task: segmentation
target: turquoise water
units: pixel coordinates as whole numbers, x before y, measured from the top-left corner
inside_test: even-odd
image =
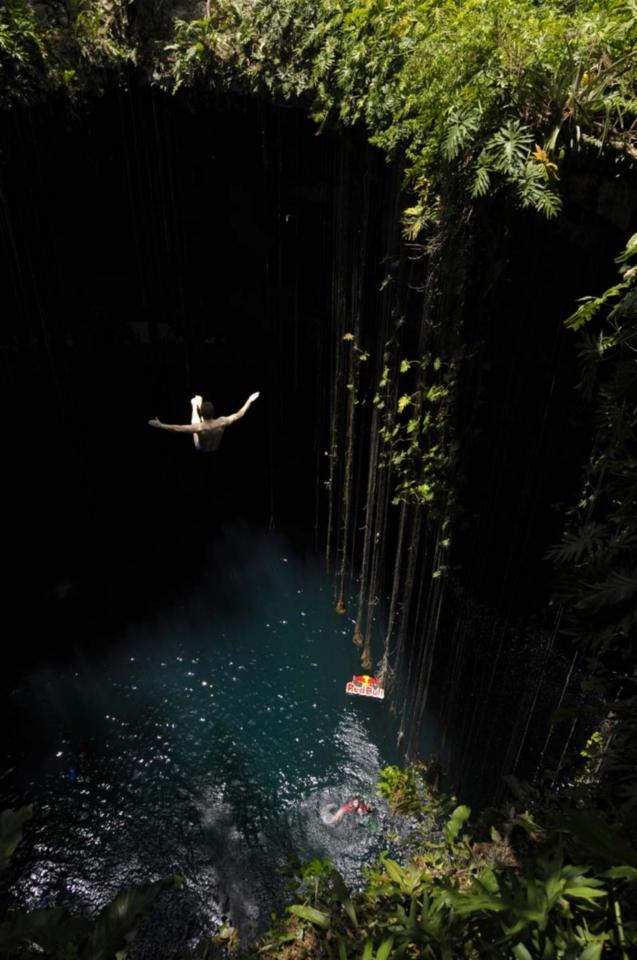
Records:
[[[62,669],[40,670],[14,693],[16,725],[29,725],[29,751],[13,762],[27,770],[26,798],[37,801],[38,811],[14,897],[25,907],[66,904],[76,909],[96,910],[122,887],[179,872],[186,878],[182,889],[167,895],[143,932],[137,954],[168,957],[227,918],[246,936],[266,926],[280,900],[283,882],[275,867],[294,851],[301,859],[329,855],[351,884],[358,882],[361,867],[383,849],[384,810],[378,805],[379,833],[348,816],[332,827],[322,821],[325,810],[355,794],[372,799],[380,767],[396,760],[396,724],[384,702],[345,695],[345,682],[359,671],[350,618],[336,616],[331,586],[317,561],[296,556],[278,535],[227,534],[211,564],[179,604],[160,610],[113,641],[110,654],[97,663],[75,662]]]

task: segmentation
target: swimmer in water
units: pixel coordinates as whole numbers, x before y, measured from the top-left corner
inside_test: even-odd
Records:
[[[352,798],[343,804],[332,814],[328,814],[326,820],[330,825],[339,822],[347,813],[353,813],[359,816],[362,816],[367,813],[372,812],[374,808],[369,804],[357,798]]]
[[[195,448],[201,452],[213,452],[219,448],[223,434],[226,428],[244,416],[251,405],[259,396],[259,392],[254,392],[238,411],[230,415],[216,418],[213,404],[208,401],[203,401],[201,396],[197,395],[191,399],[192,416],[190,424],[177,425],[161,423],[157,418],[148,421],[150,426],[173,432],[188,433],[192,435]]]

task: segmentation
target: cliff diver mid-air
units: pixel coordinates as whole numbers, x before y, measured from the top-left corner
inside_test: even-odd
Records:
[[[188,433],[192,435],[195,448],[201,452],[213,452],[219,448],[223,434],[226,428],[244,416],[251,405],[259,396],[259,392],[254,392],[238,411],[230,415],[216,418],[213,404],[209,401],[203,401],[201,396],[197,395],[192,398],[191,403],[192,410],[191,423],[182,425],[164,424],[156,418],[148,421],[150,426],[173,432]]]

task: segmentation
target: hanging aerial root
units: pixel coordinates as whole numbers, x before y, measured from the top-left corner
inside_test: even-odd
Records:
[[[361,665],[365,672],[368,673],[372,671],[373,665],[372,658],[368,650],[364,649],[362,653],[361,658]]]
[[[377,667],[376,674],[375,674],[384,688],[391,687],[394,679],[394,672],[391,668],[389,662],[389,656],[386,648]]]
[[[347,608],[341,595],[337,601],[335,611],[339,615],[345,615],[347,612]]]
[[[353,642],[355,646],[362,647],[364,644],[364,638],[359,627],[358,623],[354,627]]]

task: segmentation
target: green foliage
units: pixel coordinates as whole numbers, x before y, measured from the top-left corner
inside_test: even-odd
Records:
[[[421,812],[425,787],[423,779],[419,772],[414,767],[402,768],[395,766],[388,766],[381,770],[377,791],[378,795],[386,801],[391,811],[402,816],[412,816]]]
[[[127,0],[102,0],[98,3],[93,0],[72,0],[68,5],[70,16],[70,24],[80,58],[93,68],[115,66],[128,60],[134,63],[137,58],[132,41],[128,34]]]
[[[635,113],[635,56],[636,18],[633,4],[602,3],[593,8],[587,3],[560,4],[496,0],[487,4],[478,0],[429,0],[418,5],[402,0],[390,3],[325,0],[319,4],[316,24],[307,36],[306,49],[313,52],[310,86],[316,97],[315,113],[320,122],[334,116],[346,123],[364,122],[373,141],[389,153],[403,152],[408,162],[407,177],[420,202],[412,209],[411,239],[418,223],[426,223],[425,211],[433,208],[449,170],[466,179],[468,190],[476,197],[503,187],[511,189],[518,202],[551,217],[559,210],[556,156],[589,147],[586,135],[603,148],[631,152],[630,119]],[[301,44],[299,62],[305,60]]]
[[[172,89],[175,93],[182,86],[194,87],[205,83],[208,87],[227,88],[239,83],[241,54],[246,22],[242,19],[240,6],[230,3],[212,4],[210,14],[204,19],[196,19],[188,21],[176,20],[174,27],[174,40],[164,48],[169,55],[168,76],[172,78]]]
[[[537,159],[540,148],[536,148],[536,154],[531,153],[532,131],[518,120],[514,120],[499,129],[487,142],[478,156],[471,193],[474,198],[484,196],[492,190],[493,175],[499,175],[513,190],[521,207],[533,207],[550,219],[559,212],[561,205],[560,197],[549,187],[551,179],[548,173],[549,166],[557,166]]]
[[[304,905],[291,905],[288,909],[290,913],[326,929],[330,926],[330,918],[328,914],[320,911],[312,907]]]
[[[445,836],[449,845],[452,847],[462,829],[464,824],[470,816],[471,812],[470,808],[464,805],[456,807],[451,816],[445,825]]]
[[[0,106],[9,106],[16,102],[33,103],[52,93],[64,91],[73,96],[101,89],[105,70],[117,74],[129,63],[136,63],[135,39],[130,35],[127,0],[68,0],[67,4],[36,5],[25,0],[7,0],[0,10]]]
[[[637,234],[634,234],[628,241],[624,251],[615,259],[620,266],[620,272],[623,278],[621,282],[609,288],[598,297],[590,296],[583,297],[578,301],[581,305],[565,322],[566,326],[573,331],[577,331],[590,322],[609,301],[622,297],[634,286],[637,275],[637,265],[631,263],[637,256]]]
[[[6,4],[0,8],[0,105],[8,105],[15,99],[30,100],[35,94],[47,69],[47,59],[48,55],[46,37],[41,28],[32,6],[25,0],[7,0]]]
[[[427,505],[430,512],[440,515],[449,512],[452,485],[449,480],[456,448],[452,440],[450,422],[455,390],[457,365],[454,360],[443,361],[440,357],[428,353],[417,360],[401,360],[400,375],[408,374],[413,383],[413,392],[399,396],[395,413],[390,410],[379,431],[383,444],[382,466],[391,468],[395,481],[393,503],[409,502]],[[380,411],[385,410],[386,403],[382,392],[388,383],[389,371],[384,372],[374,402]]]

